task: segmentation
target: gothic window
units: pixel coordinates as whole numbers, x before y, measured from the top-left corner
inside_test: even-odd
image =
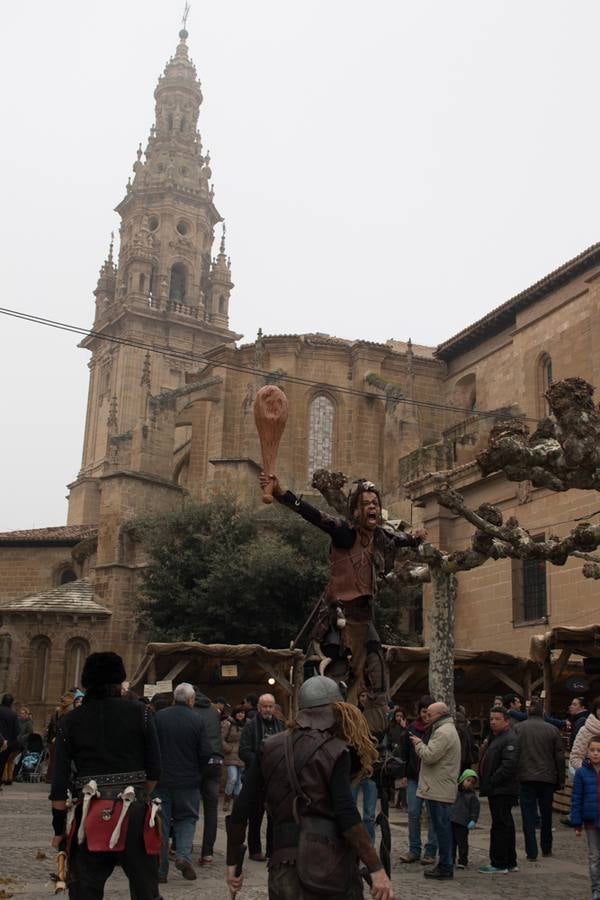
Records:
[[[65,680],[64,684],[65,690],[80,686],[81,671],[86,658],[90,652],[90,648],[88,642],[81,638],[74,638],[68,642],[65,651]]]
[[[219,313],[223,315],[226,313],[226,300],[225,298],[222,294],[219,298]]]
[[[12,640],[9,634],[2,634],[0,637],[0,694],[4,693],[7,689],[8,683],[8,677],[11,655]]]
[[[145,288],[145,276],[142,272],[139,276],[139,292],[143,292]]]
[[[523,560],[513,559],[511,563],[512,567],[513,618],[513,624],[521,624],[538,622],[546,619],[548,614],[547,595],[546,562],[542,559],[531,559]],[[544,534],[532,536],[535,541],[539,542],[544,540]]]
[[[318,395],[310,403],[309,418],[308,465],[308,476],[310,480],[314,471],[320,468],[331,468],[333,457],[334,407],[333,403],[326,395]]]
[[[177,302],[181,302],[185,299],[186,279],[186,275],[185,268],[180,262],[173,265],[171,272],[169,299]]]
[[[545,395],[549,387],[554,382],[553,373],[552,360],[549,354],[543,353],[538,360],[537,384],[538,388],[538,394],[537,413],[539,417],[548,416],[550,413],[549,405]]]
[[[167,119],[167,126],[169,131],[173,131],[173,114],[169,112]]]
[[[31,701],[45,701],[50,661],[51,645],[51,641],[45,636],[37,636],[31,640],[30,648],[31,674],[30,683],[31,687],[30,694]]]

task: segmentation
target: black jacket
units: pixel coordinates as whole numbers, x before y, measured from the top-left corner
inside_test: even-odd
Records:
[[[205,729],[206,737],[211,750],[210,756],[215,756],[224,757],[224,750],[222,741],[221,722],[219,711],[211,703],[208,697],[196,690],[196,698],[193,710],[203,724]]]
[[[459,786],[457,797],[450,811],[450,820],[454,823],[459,824],[466,827],[470,821],[478,821],[480,810],[480,803],[477,795],[474,790],[468,791]]]
[[[160,752],[153,715],[144,704],[121,697],[94,698],[87,696],[80,707],[61,717],[58,722],[52,784],[50,800],[65,801],[72,774],[80,777],[139,772],[144,771],[147,780],[156,781],[160,775]]]
[[[262,718],[258,713],[253,719],[247,722],[242,731],[240,739],[239,751],[239,755],[248,770],[255,759],[264,739],[269,736],[285,730],[285,726],[283,722],[274,717],[269,722]]]
[[[186,705],[179,703],[159,711],[156,715],[156,725],[160,744],[162,767],[160,786],[169,787],[199,787],[203,768],[211,755],[211,747],[207,738],[205,726],[194,710]]]
[[[513,729],[510,728],[498,735],[490,735],[480,763],[480,796],[486,796],[507,795],[517,797],[519,793],[519,783],[517,775],[519,756],[519,741],[518,737]]]
[[[414,746],[410,740],[410,735],[414,735],[420,738],[426,743],[429,741],[430,731],[422,722],[418,717],[409,726],[405,735],[402,756],[406,763],[406,777],[411,780],[418,781],[420,766],[420,759],[415,750]]]
[[[17,713],[10,707],[5,705],[0,705],[0,733],[8,743],[7,751],[13,752],[18,749],[18,745],[19,730]]]
[[[519,750],[518,777],[520,782],[541,782],[555,785],[559,789],[563,788],[565,780],[565,755],[560,734],[556,727],[544,721],[542,716],[530,716],[528,719],[516,725],[514,730],[519,740]]]

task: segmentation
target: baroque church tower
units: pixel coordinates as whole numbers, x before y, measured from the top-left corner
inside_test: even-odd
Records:
[[[114,469],[115,454],[120,442],[125,446],[137,424],[147,422],[149,397],[184,385],[186,372],[199,370],[202,355],[211,349],[231,343],[239,337],[229,329],[229,300],[232,287],[230,262],[226,255],[224,223],[219,254],[211,259],[216,226],[223,221],[214,203],[209,153],[204,153],[197,125],[203,96],[195,67],[188,54],[186,29],[182,29],[174,56],[169,60],[155,90],[155,118],[145,151],[139,146],[126,193],[116,209],[121,218],[119,264],[114,264],[112,239],[95,291],[96,305],[93,332],[79,345],[91,351],[89,388],[81,472],[70,487],[69,525],[98,522],[99,502],[98,479]]]

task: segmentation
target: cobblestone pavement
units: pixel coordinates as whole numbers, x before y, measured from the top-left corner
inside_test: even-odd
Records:
[[[554,857],[534,863],[525,862],[519,813],[514,811],[518,834],[519,872],[498,876],[484,876],[477,872],[478,866],[488,861],[487,853],[489,829],[487,803],[483,801],[481,823],[470,837],[470,866],[466,871],[456,871],[454,880],[431,883],[424,879],[421,865],[403,865],[398,858],[407,848],[406,814],[392,810],[393,869],[392,876],[398,899],[418,894],[420,900],[434,900],[442,893],[445,900],[460,900],[468,895],[479,900],[563,900],[587,900],[591,895],[587,869],[585,837],[576,838],[572,830],[560,825],[556,815]],[[27,900],[54,895],[50,874],[54,867],[54,852],[49,845],[51,834],[46,785],[13,784],[0,793],[0,900],[11,896]],[[164,900],[192,897],[210,900],[226,900],[223,816],[221,812],[214,866],[198,870],[198,880],[188,883],[172,868],[168,884],[161,886]],[[239,900],[266,900],[266,866],[249,861],[245,867],[246,882]],[[121,900],[129,897],[126,880],[118,868],[108,884],[104,896]],[[199,849],[200,827],[197,833],[196,854]]]

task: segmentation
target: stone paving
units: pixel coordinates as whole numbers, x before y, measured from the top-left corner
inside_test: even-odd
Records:
[[[554,856],[529,864],[524,855],[519,813],[515,811],[518,835],[519,872],[507,875],[485,876],[477,872],[478,866],[488,861],[487,853],[489,829],[487,803],[483,800],[480,824],[470,837],[470,866],[466,871],[456,871],[454,880],[431,883],[423,878],[421,865],[403,865],[398,858],[406,849],[406,814],[393,810],[391,815],[393,850],[393,881],[397,897],[403,899],[418,894],[420,900],[433,900],[443,894],[445,900],[460,900],[466,896],[479,900],[578,900],[587,900],[591,895],[587,869],[585,837],[576,838],[572,830],[560,825],[556,816]],[[0,792],[0,900],[13,896],[17,900],[28,900],[53,895],[53,884],[49,876],[54,867],[54,852],[50,846],[51,832],[46,785],[14,784]],[[161,887],[164,900],[193,897],[211,900],[226,900],[228,893],[224,881],[224,840],[223,817],[221,812],[214,866],[198,869],[198,879],[193,882],[184,881],[180,873],[172,868],[168,883]],[[266,900],[266,866],[249,861],[245,867],[246,881],[239,900]],[[105,897],[122,900],[129,897],[126,880],[118,868],[106,886]],[[201,826],[197,833],[197,841],[201,834]]]

